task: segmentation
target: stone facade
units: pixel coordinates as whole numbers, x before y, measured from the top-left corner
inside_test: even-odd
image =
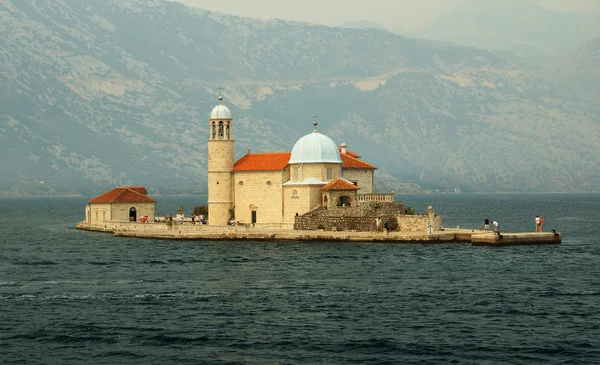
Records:
[[[258,225],[262,224],[281,223],[283,218],[283,183],[286,178],[286,171],[239,171],[234,174],[235,219],[237,221],[245,223],[252,223],[253,212]]]
[[[111,210],[111,204],[107,203],[99,203],[97,204],[89,204],[86,208],[86,213],[87,221],[91,224],[99,224],[105,222],[112,221]]]
[[[90,224],[100,224],[113,221],[129,221],[130,208],[135,208],[136,212],[136,221],[138,221],[144,216],[148,216],[148,221],[154,221],[155,213],[155,203],[145,203],[138,202],[134,203],[91,203],[86,209],[86,217]]]
[[[370,169],[345,169],[343,172],[343,177],[348,180],[356,184],[360,189],[360,194],[369,194],[373,193],[374,179],[374,171]]]
[[[296,214],[300,215],[313,209],[320,206],[321,202],[321,185],[286,185],[284,188],[284,223],[291,226],[294,222]]]

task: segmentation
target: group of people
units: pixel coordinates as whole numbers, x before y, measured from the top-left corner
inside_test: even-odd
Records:
[[[493,226],[493,231],[495,235],[499,235],[500,233],[499,223],[495,220],[491,221],[488,217],[484,217],[484,230],[485,232],[489,232],[490,225],[490,221]],[[535,222],[536,232],[539,233],[543,232],[544,218],[545,217],[541,216],[536,215],[535,220]]]
[[[535,223],[536,233],[540,233],[543,232],[544,218],[545,217],[541,216],[536,215],[535,219]]]
[[[390,231],[390,226],[388,222],[387,221],[383,222],[383,218],[379,217],[375,218],[373,218],[371,222],[371,230],[377,232],[382,232],[384,229],[386,233],[388,236]]]
[[[192,214],[191,220],[192,224],[196,224],[196,222],[199,222],[201,224],[206,224],[206,221],[203,214],[198,215]]]
[[[500,235],[500,228],[499,223],[495,220],[491,220],[487,217],[485,217],[484,220],[484,230],[485,232],[489,232],[490,225],[490,221],[493,227],[493,231],[494,235]]]

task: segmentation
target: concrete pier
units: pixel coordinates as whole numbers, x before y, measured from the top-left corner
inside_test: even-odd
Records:
[[[561,234],[557,232],[557,233],[550,232],[546,233],[538,233],[532,232],[530,233],[510,233],[497,235],[481,234],[475,234],[471,236],[472,245],[477,246],[499,246],[522,245],[553,244],[557,244],[561,243]]]
[[[431,233],[395,232],[385,233],[381,232],[325,231],[282,229],[250,228],[243,226],[213,226],[186,224],[176,224],[172,227],[168,227],[163,223],[145,223],[111,222],[93,225],[82,222],[77,225],[77,229],[112,233],[116,236],[155,239],[184,240],[222,240],[226,241],[241,240],[264,241],[331,241],[397,243],[469,243],[479,246],[493,246],[539,244],[554,244],[562,242],[560,233],[508,233],[497,236],[492,233],[483,233],[479,231],[460,229],[450,229]]]

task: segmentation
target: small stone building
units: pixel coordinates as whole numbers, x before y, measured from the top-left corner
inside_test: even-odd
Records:
[[[142,217],[147,216],[149,222],[154,222],[156,200],[147,196],[148,192],[143,186],[127,186],[123,187],[118,187],[88,201],[86,208],[86,223],[91,224],[101,224],[105,222],[116,221],[128,221],[137,222],[141,221]]]
[[[295,217],[294,229],[307,230],[323,229],[328,230],[343,230],[366,231],[373,230],[373,223],[378,217],[383,222],[397,222],[398,219],[406,214],[404,204],[395,202],[393,193],[381,194],[357,194],[360,189],[355,183],[344,178],[337,178],[321,187],[322,199],[320,206],[304,214]]]

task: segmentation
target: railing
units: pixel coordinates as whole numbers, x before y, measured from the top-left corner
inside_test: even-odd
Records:
[[[375,193],[373,194],[359,194],[357,195],[357,199],[359,203],[366,202],[395,202],[394,197],[394,193]]]

